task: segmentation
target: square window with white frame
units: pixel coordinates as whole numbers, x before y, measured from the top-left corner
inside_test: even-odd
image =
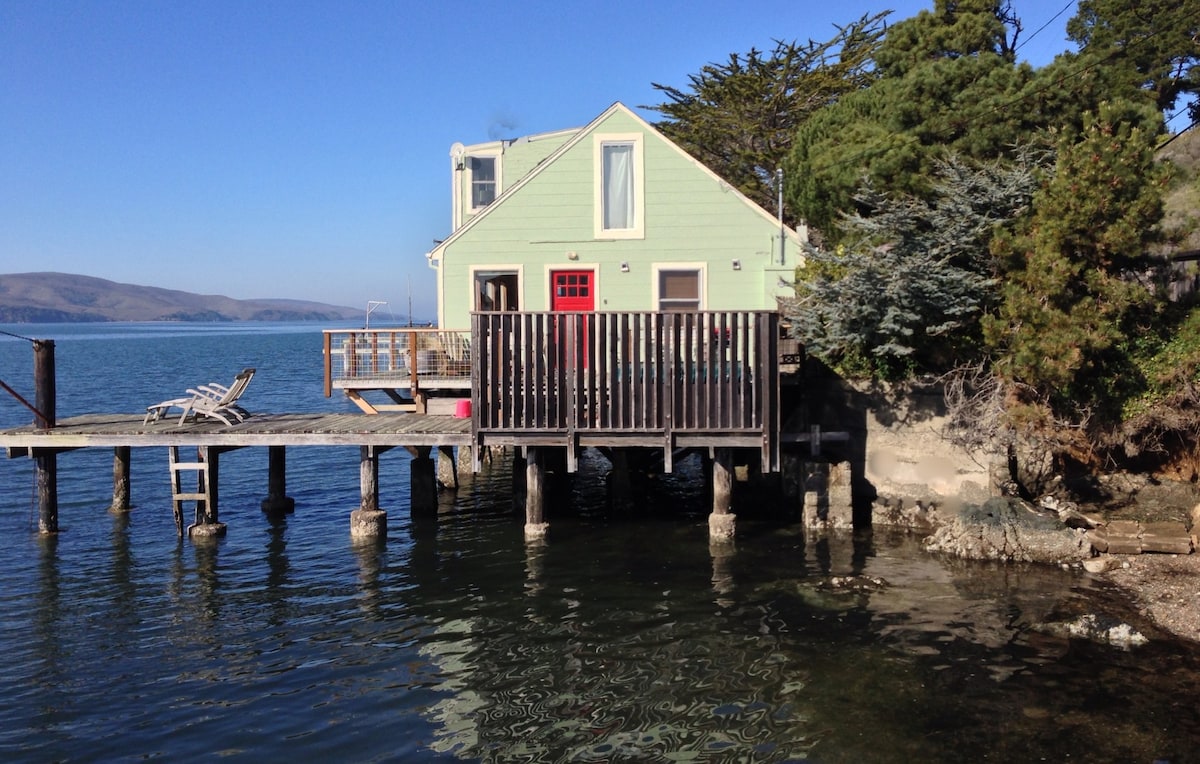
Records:
[[[702,274],[699,269],[691,268],[664,269],[658,270],[658,310],[662,312],[694,312],[702,309]]]

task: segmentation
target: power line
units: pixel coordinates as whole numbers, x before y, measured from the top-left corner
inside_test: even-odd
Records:
[[[0,334],[2,334],[30,342],[36,342],[37,340],[30,338],[4,330],[0,330]]]
[[[1156,154],[1159,150],[1160,151],[1189,130],[1195,127],[1198,123],[1194,120],[1191,124],[1174,134],[1155,149]]]
[[[1016,46],[1014,53],[1019,50],[1035,38],[1040,33],[1050,26],[1050,25],[1075,4],[1075,0],[1069,0],[1069,2],[1059,11],[1034,32],[1023,42]]]

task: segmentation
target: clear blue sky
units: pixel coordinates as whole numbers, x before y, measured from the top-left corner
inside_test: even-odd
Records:
[[[651,83],[681,86],[705,64],[783,39],[825,40],[862,14],[893,8],[892,23],[934,6],[932,2],[774,0],[663,2],[656,0],[590,2],[513,0],[508,3],[331,1],[4,0],[0,5],[0,272],[57,271],[236,298],[285,297],[364,307],[368,300],[386,300],[396,317],[406,314],[410,290],[417,319],[433,317],[433,277],[423,255],[450,231],[449,146],[583,125],[616,100],[633,107],[662,102]],[[1064,30],[1075,3],[1014,0],[1024,26],[1022,56],[1040,66],[1068,47]]]

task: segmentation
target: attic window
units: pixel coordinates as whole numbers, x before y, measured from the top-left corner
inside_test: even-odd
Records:
[[[595,135],[594,140],[595,205],[595,236],[599,239],[619,239],[644,238],[644,164],[641,133],[625,134]]]
[[[633,152],[633,143],[605,143],[602,149],[602,227],[606,230],[626,230],[635,227]]]
[[[495,199],[497,190],[496,173],[496,158],[488,156],[473,156],[468,158],[471,177],[471,209],[476,210],[487,206]]]

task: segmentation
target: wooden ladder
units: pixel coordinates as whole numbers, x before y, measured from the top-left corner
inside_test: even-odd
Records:
[[[196,502],[194,524],[200,524],[202,515],[212,507],[212,494],[208,470],[208,463],[204,458],[202,450],[198,449],[196,460],[188,462],[180,461],[179,446],[169,446],[169,456],[172,490],[173,512],[178,535],[182,537],[184,532],[183,519],[183,503],[189,501]],[[182,487],[182,474],[186,471],[197,472],[196,491],[185,491]]]

